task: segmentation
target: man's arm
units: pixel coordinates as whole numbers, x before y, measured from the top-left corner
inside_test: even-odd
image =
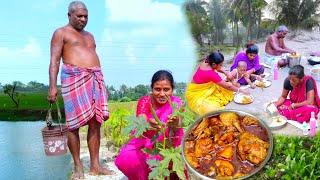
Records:
[[[57,84],[57,76],[59,71],[60,61],[62,55],[63,43],[63,37],[62,33],[63,33],[61,29],[59,29],[54,32],[54,33],[51,40],[50,56],[49,75],[49,85],[48,100],[51,102],[55,102],[56,100],[57,94],[58,92],[56,84]]]
[[[282,53],[289,53],[292,51],[289,51],[280,47],[275,41],[276,41],[275,38],[276,37],[271,37],[270,42],[269,40],[270,45],[273,49]]]
[[[295,51],[287,47],[284,42],[284,38],[280,39],[279,41],[283,49],[285,49],[288,53],[292,53],[295,52]]]

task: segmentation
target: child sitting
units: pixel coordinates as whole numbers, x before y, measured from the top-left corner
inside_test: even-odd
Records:
[[[242,61],[239,61],[237,68],[233,69],[227,76],[228,81],[230,81],[234,86],[239,87],[242,85],[246,85],[244,84],[240,84],[239,81],[240,79],[244,78],[247,84],[249,84],[252,89],[254,89],[256,87],[254,83],[253,84],[250,78],[251,77],[252,79],[256,79],[260,81],[262,81],[263,80],[261,76],[254,74],[248,75],[246,71],[247,67],[247,66],[246,62]]]

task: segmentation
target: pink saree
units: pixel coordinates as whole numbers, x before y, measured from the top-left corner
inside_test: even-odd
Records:
[[[151,156],[147,154],[142,151],[143,148],[152,149],[153,145],[151,140],[156,133],[156,131],[150,130],[143,135],[146,137],[135,138],[131,139],[128,143],[121,148],[120,152],[116,158],[115,163],[119,170],[131,180],[147,180],[150,172],[150,169],[147,163],[147,159],[152,159],[161,160],[161,155]],[[153,118],[151,112],[151,100],[150,96],[144,96],[139,99],[137,106],[136,115],[145,115],[148,121]],[[172,109],[169,102],[160,107],[155,110],[157,115],[162,122],[166,123],[168,119],[168,116],[172,114]],[[173,138],[172,140],[174,148],[180,145],[183,137],[183,128],[179,128],[173,134]],[[171,101],[181,107],[181,102],[180,98],[175,96],[171,96]],[[157,139],[157,141],[163,141],[164,136],[162,133]],[[165,136],[169,138],[169,129],[166,129]]]
[[[279,113],[284,116],[288,119],[291,120],[295,120],[301,123],[305,121],[309,121],[309,120],[311,116],[311,112],[315,112],[315,115],[317,115],[319,111],[320,103],[320,101],[315,80],[310,76],[305,76],[302,83],[301,83],[291,91],[289,97],[291,99],[286,99],[283,105],[279,106],[278,109]],[[311,78],[314,84],[315,100],[315,101],[314,105],[306,105],[293,109],[289,108],[292,103],[299,103],[304,101],[307,100],[306,83],[309,78]]]

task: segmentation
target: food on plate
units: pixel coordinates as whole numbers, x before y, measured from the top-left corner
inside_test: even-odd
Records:
[[[252,102],[253,101],[251,97],[248,95],[243,95],[242,98],[241,103],[246,104],[248,104]]]
[[[255,84],[257,87],[266,88],[267,87],[266,82],[257,80]]]
[[[285,125],[286,121],[286,118],[280,115],[276,115],[278,116],[275,116],[271,118],[272,120],[271,124],[268,126],[273,127],[282,127],[280,126]]]

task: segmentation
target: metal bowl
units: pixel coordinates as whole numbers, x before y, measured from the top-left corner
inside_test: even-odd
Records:
[[[301,59],[301,55],[299,54],[295,54],[297,55],[289,55],[287,58],[289,68],[291,68],[296,65],[300,65]]]
[[[190,165],[185,156],[185,151],[184,151],[186,139],[193,129],[195,127],[205,118],[218,115],[225,112],[232,112],[236,113],[241,116],[250,116],[258,120],[260,124],[260,126],[266,129],[268,135],[269,141],[269,145],[268,153],[266,157],[262,163],[257,167],[249,174],[242,176],[236,179],[245,179],[255,174],[263,168],[269,160],[272,154],[273,148],[273,137],[271,131],[265,122],[261,119],[249,113],[243,111],[237,110],[230,109],[226,110],[222,110],[214,111],[203,116],[198,119],[189,127],[185,134],[183,138],[182,147],[182,157],[189,170],[197,177],[204,180],[215,180],[200,173]],[[227,179],[231,179],[229,178],[224,178]]]

